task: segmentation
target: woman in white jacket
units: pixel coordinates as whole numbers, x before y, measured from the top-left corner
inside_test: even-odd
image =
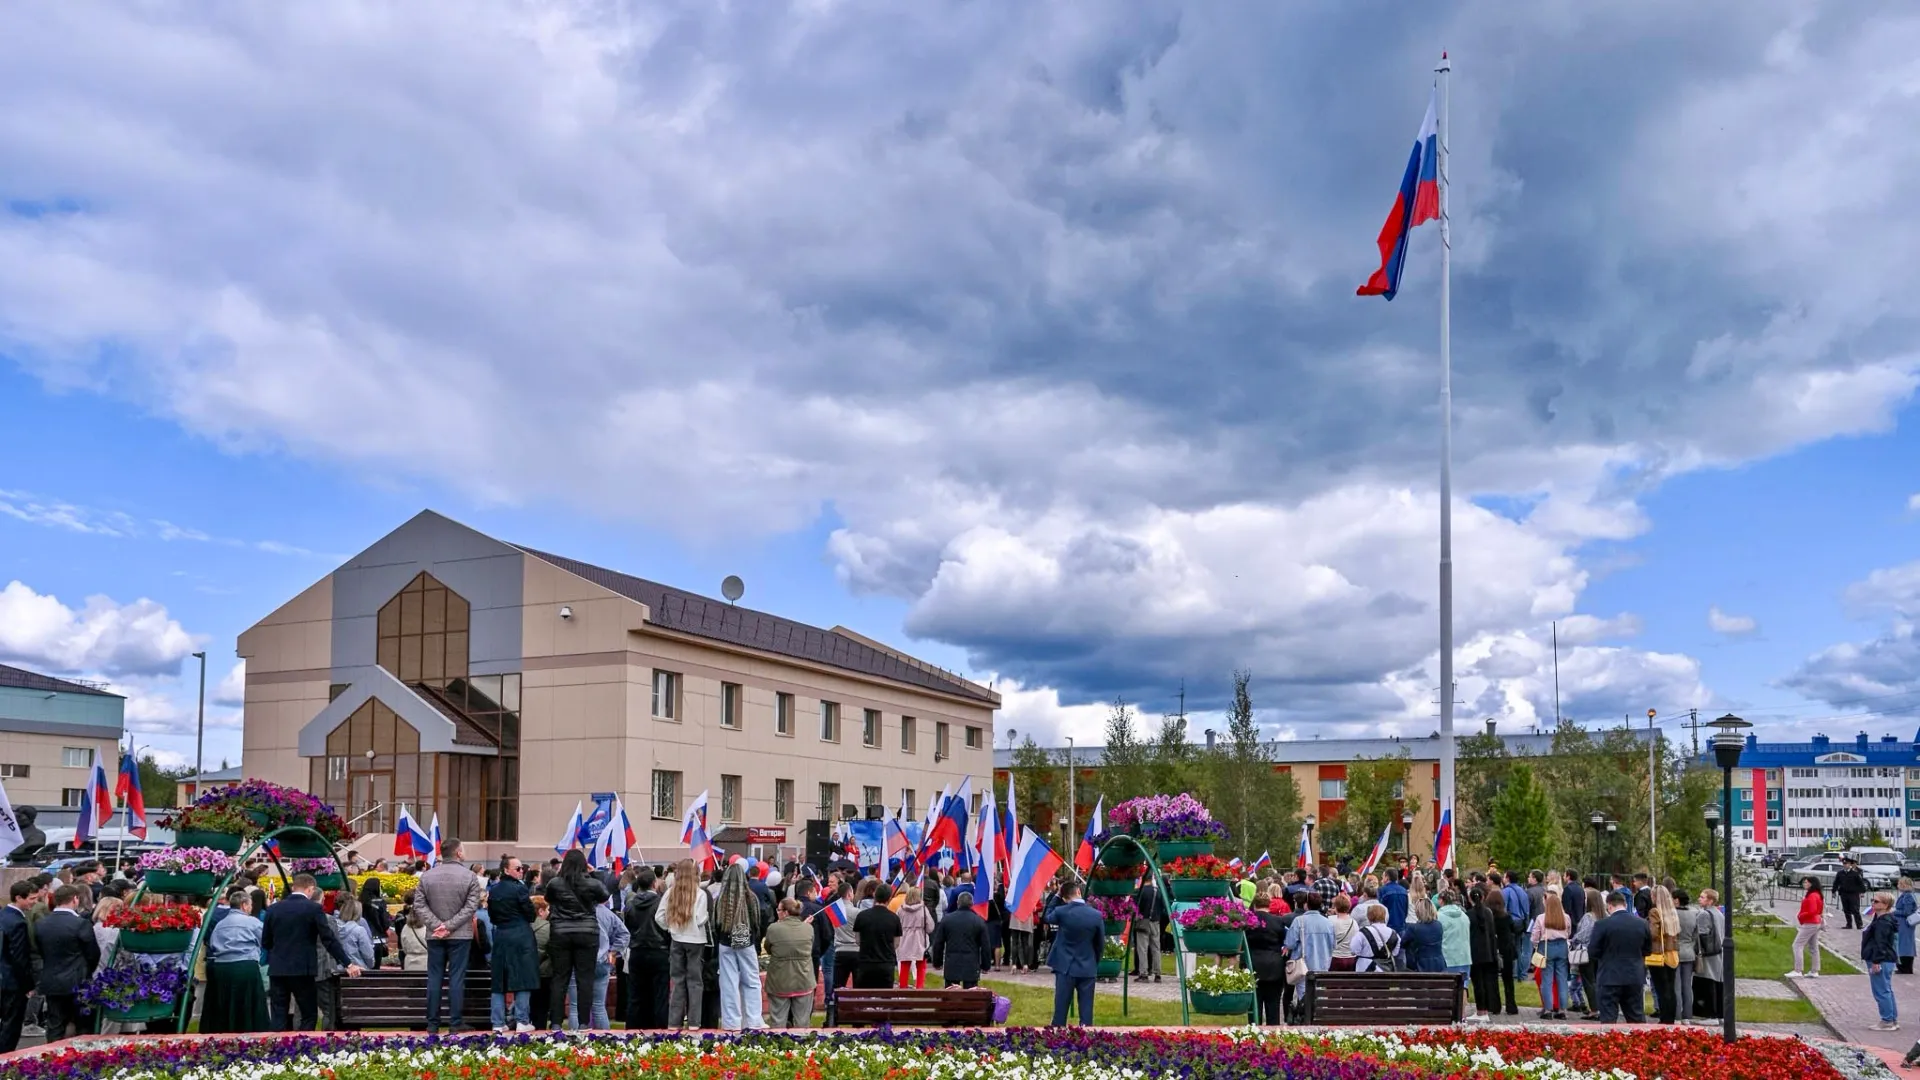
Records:
[[[700,887],[698,870],[691,859],[684,859],[677,864],[669,882],[665,899],[656,910],[655,923],[671,937],[669,957],[670,988],[667,1023],[669,1028],[700,1028],[704,988],[704,958],[709,935],[710,905],[706,892]]]

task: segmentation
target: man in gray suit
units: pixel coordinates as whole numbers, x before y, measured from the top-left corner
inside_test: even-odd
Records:
[[[485,896],[484,880],[464,863],[462,842],[451,838],[443,842],[441,862],[421,876],[412,909],[421,919],[427,935],[427,1027],[429,1035],[439,1032],[443,986],[450,991],[450,1031],[465,1031],[464,1012],[466,981],[476,915]]]

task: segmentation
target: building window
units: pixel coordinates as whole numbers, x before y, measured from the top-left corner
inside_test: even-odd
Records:
[[[76,807],[80,805],[84,791],[80,788],[62,788],[61,805],[65,807]]]
[[[900,748],[903,752],[911,754],[916,752],[917,742],[917,726],[916,719],[912,716],[903,715],[901,719],[901,731]]]
[[[738,823],[741,819],[741,777],[737,775],[727,775],[723,774],[721,778],[721,810],[720,815],[722,823]]]
[[[86,747],[62,747],[62,766],[66,768],[91,768],[94,762],[94,749]]]
[[[723,682],[721,686],[721,725],[738,730],[742,725],[743,691],[739,684]]]
[[[821,783],[819,787],[820,817],[827,820],[833,820],[839,817],[841,808],[840,799],[840,788],[839,784]]]
[[[337,782],[344,783],[348,780],[350,768],[350,758],[343,756],[330,756],[326,758],[327,776],[329,783]]]
[[[22,779],[30,777],[30,765],[22,763],[0,763],[0,779]]]
[[[917,798],[915,789],[902,789],[902,810],[905,820],[913,820],[917,815],[916,798]]]
[[[1320,785],[1319,799],[1329,801],[1340,801],[1345,799],[1346,783],[1345,779],[1328,779],[1324,778],[1319,781]]]
[[[968,726],[965,730],[965,744],[968,749],[980,749],[982,745],[982,729],[977,726]]]
[[[950,758],[949,737],[949,724],[938,720],[935,725],[935,754],[936,760],[944,760]]]
[[[863,713],[863,745],[869,747],[878,747],[880,739],[881,715],[879,710],[873,709],[865,709]]]
[[[776,734],[782,736],[792,736],[795,704],[794,696],[789,693],[776,693]]]
[[[774,818],[776,822],[787,823],[793,820],[794,781],[790,779],[775,779],[774,784]]]
[[[653,674],[653,683],[651,707],[653,716],[660,719],[677,720],[679,716],[678,703],[680,699],[681,677],[678,673],[660,670],[655,670]]]
[[[1741,820],[1744,822],[1751,822],[1753,819],[1753,812],[1751,808],[1741,810]]]
[[[652,774],[653,797],[652,802],[652,817],[656,819],[669,820],[677,820],[680,815],[680,791],[682,774],[674,771],[654,770]]]
[[[822,700],[820,704],[820,737],[822,741],[835,742],[839,741],[839,705],[835,702]]]
[[[980,814],[980,810],[983,797],[981,793],[975,793],[972,797],[972,801],[970,813],[972,819],[978,821]]]
[[[1780,819],[1780,812],[1775,809],[1767,809],[1767,820],[1770,822],[1778,822]]]
[[[864,786],[863,791],[863,812],[871,813],[876,808],[881,808],[883,799],[882,788],[875,786]]]

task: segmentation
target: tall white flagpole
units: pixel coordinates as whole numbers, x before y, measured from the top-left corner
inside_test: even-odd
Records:
[[[1445,52],[1435,70],[1438,87],[1437,146],[1437,183],[1442,260],[1440,295],[1440,408],[1441,418],[1440,531],[1439,563],[1440,783],[1439,800],[1441,812],[1454,806],[1455,790],[1453,597],[1451,515],[1451,404],[1450,337],[1450,270],[1451,256],[1450,223],[1449,131],[1448,116],[1450,61]]]

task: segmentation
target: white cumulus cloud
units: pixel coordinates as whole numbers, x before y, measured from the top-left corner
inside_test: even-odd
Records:
[[[52,594],[41,594],[16,579],[0,590],[0,659],[53,673],[103,673],[110,676],[159,674],[176,671],[181,661],[196,648],[196,640],[159,603],[143,598],[122,605],[105,596],[89,596],[80,607],[70,607]]]
[[[1757,621],[1751,616],[1732,614],[1723,611],[1718,605],[1710,607],[1708,614],[1708,624],[1715,633],[1730,636],[1741,636],[1754,633],[1758,627]]]

